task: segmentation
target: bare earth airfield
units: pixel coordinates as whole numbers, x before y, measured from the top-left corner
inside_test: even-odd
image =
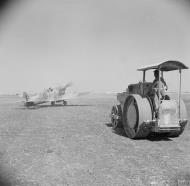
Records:
[[[110,126],[110,121],[109,116],[112,105],[116,103],[116,97],[111,95],[103,96],[88,96],[71,100],[68,106],[63,106],[59,105],[51,107],[45,104],[34,109],[26,109],[21,104],[15,103],[16,97],[1,97],[0,100],[0,179],[0,185],[9,186],[89,186],[126,186],[131,185],[138,186],[157,185],[162,186],[169,185],[190,185],[190,129],[189,122],[182,136],[175,138],[168,138],[160,136],[151,136],[146,139],[136,140],[132,140],[126,137],[123,130],[113,131]],[[186,104],[188,115],[188,119],[190,119],[190,96],[185,94],[184,99]]]

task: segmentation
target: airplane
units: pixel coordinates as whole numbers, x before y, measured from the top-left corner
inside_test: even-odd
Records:
[[[43,92],[33,95],[30,96],[28,93],[24,92],[22,97],[26,100],[21,101],[24,102],[24,106],[29,107],[39,105],[41,104],[50,102],[52,106],[58,103],[62,102],[64,104],[62,105],[67,105],[67,101],[65,100],[71,99],[77,96],[79,94],[75,92],[71,93],[66,93],[66,89],[70,87],[73,84],[69,83],[64,86],[55,87],[54,89],[50,88],[44,90]]]

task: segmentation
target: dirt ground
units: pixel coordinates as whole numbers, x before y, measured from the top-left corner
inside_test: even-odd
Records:
[[[26,109],[19,103],[13,103],[17,99],[12,97],[4,98],[0,98],[0,185],[3,186],[131,186],[146,186],[150,185],[155,186],[178,186],[183,186],[190,185],[190,126],[187,126],[185,131],[179,138],[149,137],[148,139],[132,140],[127,138],[123,130],[113,131],[110,126],[110,121],[109,116],[111,107],[116,101],[115,96],[102,96],[76,99],[70,101],[71,106],[56,106],[52,107],[45,105],[32,109]],[[189,117],[190,115],[190,97],[186,96],[185,101],[187,106]]]

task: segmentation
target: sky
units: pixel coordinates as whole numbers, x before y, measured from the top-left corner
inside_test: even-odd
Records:
[[[169,60],[178,60],[190,67],[190,0],[161,0],[157,1],[147,0],[53,0],[14,0],[2,8],[0,14],[0,93],[15,93],[23,91],[30,91],[37,92],[45,88],[57,86],[72,81],[76,89],[80,91],[111,92],[117,92],[125,90],[129,84],[142,81],[142,73],[135,70],[138,68],[147,65],[163,62]],[[165,74],[165,79],[169,86],[169,90],[174,91],[178,90],[178,72]],[[182,75],[182,91],[190,91],[190,70],[185,70]],[[152,72],[149,72],[147,81],[153,81]]]

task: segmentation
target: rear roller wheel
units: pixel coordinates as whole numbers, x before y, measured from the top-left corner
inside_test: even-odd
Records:
[[[116,105],[112,107],[111,114],[111,121],[112,127],[115,131],[115,129],[122,126],[121,113],[122,115],[121,106],[120,105]]]
[[[184,130],[187,123],[181,123],[180,126],[181,127],[179,131],[170,132],[168,135],[168,137],[175,138],[173,137],[177,137],[182,134]]]
[[[188,123],[181,122],[180,125],[180,130],[178,131],[170,132],[168,135],[168,137],[173,137],[171,138],[177,137],[183,133],[186,125]],[[180,119],[187,119],[187,112],[185,104],[183,100],[184,99],[180,99]],[[172,99],[176,100],[177,104],[179,104],[179,100],[178,97],[174,96],[176,95],[171,94],[168,96]]]
[[[123,125],[126,133],[129,138],[140,138],[147,137],[150,132],[150,126],[145,123],[145,121],[150,120],[152,120],[152,115],[151,106],[149,101],[147,98],[143,98],[139,95],[135,94],[128,96],[125,102],[123,110]]]

